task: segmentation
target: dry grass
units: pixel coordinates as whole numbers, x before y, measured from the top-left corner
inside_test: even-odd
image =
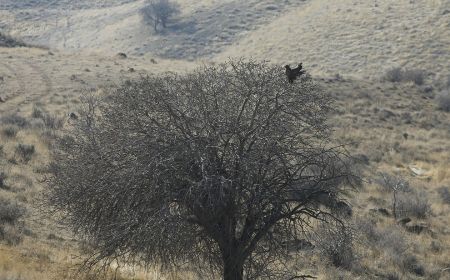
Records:
[[[180,29],[193,34],[168,33],[156,35],[143,25],[137,13],[142,1],[117,0],[105,5],[96,2],[96,9],[87,9],[92,1],[58,1],[59,5],[77,5],[63,14],[61,9],[29,9],[28,19],[20,8],[26,1],[5,0],[0,4],[9,6],[0,10],[0,26],[10,26],[12,33],[38,43],[44,42],[56,47],[67,47],[72,51],[22,48],[0,48],[0,97],[7,101],[0,104],[0,176],[4,179],[0,189],[0,197],[25,205],[28,211],[16,225],[5,225],[12,242],[0,241],[0,280],[69,279],[102,279],[74,273],[73,269],[79,255],[78,242],[54,217],[49,217],[37,210],[46,166],[50,160],[49,139],[56,128],[68,125],[68,113],[77,111],[80,94],[86,91],[102,89],[138,76],[167,71],[186,72],[197,63],[155,57],[154,53],[178,55],[189,54],[185,58],[208,64],[223,60],[230,56],[244,56],[270,60],[281,65],[302,60],[309,72],[320,76],[317,80],[327,92],[337,98],[337,113],[331,121],[336,127],[335,135],[340,142],[348,144],[348,149],[366,162],[366,182],[362,190],[349,198],[356,216],[351,221],[357,230],[353,249],[356,264],[347,269],[336,268],[314,251],[302,251],[299,258],[292,260],[292,269],[324,279],[448,279],[450,272],[441,271],[450,266],[450,140],[447,85],[432,84],[436,92],[425,92],[424,88],[412,83],[390,83],[379,80],[390,68],[427,70],[421,77],[428,84],[449,78],[450,30],[445,10],[450,10],[444,0],[422,1],[363,1],[343,0],[332,4],[326,0],[307,1],[295,4],[290,1],[180,0],[181,13],[178,24],[185,23]],[[409,232],[390,216],[384,216],[374,209],[384,208],[392,213],[392,195],[375,183],[378,172],[394,173],[408,180],[414,193],[424,193],[429,205],[426,215],[414,215],[414,210],[406,215],[413,220],[408,224],[424,224],[428,229],[419,234]],[[163,275],[155,268],[145,270],[121,268],[120,279],[196,280],[199,276],[185,270]],[[19,143],[33,146],[36,152],[26,161],[15,151]],[[128,59],[120,59],[114,55],[119,51],[127,53]],[[198,25],[188,25],[194,14]],[[211,40],[205,43],[201,39],[203,35]],[[410,73],[410,80],[416,80],[414,73]],[[420,275],[419,266],[423,268],[424,276]],[[225,24],[210,24],[219,20]]]
[[[417,278],[409,267],[414,256],[419,265],[423,266],[426,277],[436,277],[444,267],[448,267],[448,251],[450,247],[449,227],[450,207],[441,197],[441,186],[450,185],[449,158],[446,153],[450,148],[450,133],[443,128],[450,117],[438,110],[432,100],[421,99],[421,91],[412,84],[399,85],[394,88],[390,84],[343,79],[326,78],[317,80],[323,87],[337,98],[338,109],[344,113],[336,115],[332,121],[337,125],[335,135],[341,142],[349,144],[348,148],[353,154],[367,155],[369,168],[367,178],[372,181],[378,171],[399,173],[410,181],[412,188],[418,192],[425,192],[431,207],[431,215],[412,219],[412,223],[425,223],[430,230],[419,235],[408,232],[405,228],[398,226],[393,218],[374,213],[369,209],[380,208],[391,209],[391,195],[375,184],[367,183],[362,191],[350,198],[358,220],[374,221],[372,231],[354,240],[355,265],[346,270],[334,268],[317,254],[308,261],[310,254],[293,261],[292,267],[300,272],[316,275],[321,279],[335,279],[332,275],[340,275],[344,278],[367,279],[368,275],[380,275],[384,277]],[[84,279],[79,275],[74,275],[72,269],[77,260],[72,257],[78,253],[76,240],[71,241],[73,237],[58,225],[57,221],[44,216],[34,208],[40,192],[44,186],[40,180],[45,173],[45,166],[50,159],[48,132],[55,131],[40,121],[46,113],[64,118],[69,111],[76,111],[77,102],[68,96],[64,97],[53,88],[50,95],[39,101],[24,106],[13,121],[0,124],[0,129],[12,126],[17,127],[17,133],[13,138],[0,133],[3,150],[0,160],[6,176],[5,183],[9,188],[0,190],[3,194],[28,206],[30,213],[24,220],[26,232],[18,231],[24,241],[13,246],[1,245],[1,249],[11,257],[0,258],[0,277],[15,277],[21,279],[59,279]],[[169,280],[188,279],[198,279],[195,274],[185,271],[179,271],[170,275],[162,275],[155,269],[132,273],[131,269],[122,269],[122,279],[165,279]],[[15,148],[19,142],[35,146],[35,153],[28,162],[16,160]],[[411,172],[411,165],[425,171],[419,176]],[[410,113],[412,123],[404,122],[404,113]],[[381,114],[382,110],[393,112],[392,117]],[[11,113],[10,107],[4,107],[0,109]],[[121,69],[123,65],[115,65],[113,69]],[[47,239],[51,233],[57,238]],[[76,85],[69,84],[71,89],[76,89]],[[51,102],[60,98],[61,103]],[[418,105],[422,111],[415,111]],[[63,125],[69,125],[66,118]],[[69,245],[70,251],[64,250]],[[59,74],[54,74],[57,80]]]

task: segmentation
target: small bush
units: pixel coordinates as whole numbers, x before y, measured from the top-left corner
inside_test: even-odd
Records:
[[[59,118],[56,116],[48,114],[46,114],[40,119],[42,119],[44,123],[46,128],[53,129],[60,129],[63,125],[63,119]]]
[[[17,228],[17,227],[7,224],[3,225],[0,225],[0,240],[2,240],[6,242],[6,244],[11,245],[9,246],[17,245],[22,241],[22,237],[21,233]]]
[[[442,92],[436,97],[436,101],[439,109],[446,112],[450,112],[450,90],[446,90]]]
[[[6,173],[5,172],[1,172],[0,170],[0,189],[4,189],[8,190],[9,188],[10,187],[6,186],[5,181],[7,177]]]
[[[30,127],[34,129],[41,129],[39,130],[45,129],[45,124],[43,120],[41,119],[34,119],[30,121]]]
[[[32,115],[30,115],[34,118],[42,118],[44,114],[44,113],[41,108],[40,108],[36,106],[34,106],[32,111]]]
[[[25,208],[20,205],[16,202],[12,202],[11,200],[1,197],[0,198],[0,225],[5,224],[9,224],[14,225],[25,213]]]
[[[373,244],[377,242],[380,238],[380,234],[376,227],[375,223],[369,220],[365,219],[357,219],[354,226],[358,233],[363,235],[369,242]]]
[[[6,137],[11,138],[17,137],[16,136],[18,132],[18,131],[17,127],[13,126],[8,126],[2,130],[2,134]]]
[[[422,85],[424,84],[425,76],[425,72],[421,70],[415,69],[411,70],[405,70],[403,73],[402,81],[409,81],[413,82],[417,85]]]
[[[408,193],[401,193],[398,195],[397,210],[398,218],[405,217],[410,217],[412,216],[418,218],[426,218],[431,212],[431,207],[429,202],[428,197],[425,192],[410,192]]]
[[[34,145],[29,145],[20,143],[20,144],[17,145],[15,149],[15,154],[21,158],[24,162],[26,162],[30,161],[35,152],[35,148]]]
[[[6,124],[15,125],[22,128],[27,127],[29,124],[28,120],[25,118],[16,114],[11,114],[1,118],[2,123]]]
[[[393,68],[387,71],[384,77],[384,79],[390,82],[401,82],[402,80],[402,69],[398,67],[394,68]]]
[[[51,129],[58,129],[62,127],[64,122],[63,119],[58,117],[54,115],[49,114],[45,112],[40,108],[34,105],[32,113],[32,117],[35,119],[41,120],[42,122],[44,127]],[[38,128],[42,125],[36,121],[38,120],[34,120],[33,122],[32,120],[32,126]]]
[[[392,226],[378,231],[378,235],[377,246],[384,248],[397,258],[402,255],[406,252],[409,246],[405,235],[402,230],[399,226]]]
[[[386,280],[401,280],[400,276],[395,272],[390,272],[386,275],[385,276]]]
[[[413,69],[402,70],[401,68],[397,67],[391,69],[387,71],[384,77],[385,80],[392,82],[413,82],[417,85],[423,85],[425,80],[425,73],[423,70]]]
[[[445,186],[438,188],[438,192],[440,196],[444,203],[449,204],[450,204],[450,191],[449,187],[443,187]]]
[[[6,47],[10,48],[15,47],[22,47],[27,45],[23,42],[8,35],[4,34],[0,32],[0,47]]]
[[[409,255],[404,258],[402,262],[403,268],[404,270],[417,275],[419,276],[423,276],[425,275],[425,271],[424,267],[420,264],[415,256],[411,255]]]
[[[355,258],[353,251],[353,232],[348,228],[341,228],[343,227],[334,228],[322,227],[318,233],[318,237],[316,243],[316,247],[319,251],[319,254],[330,261],[334,266],[349,269],[351,268]]]

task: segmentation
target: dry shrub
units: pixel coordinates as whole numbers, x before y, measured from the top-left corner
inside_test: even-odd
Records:
[[[450,204],[450,188],[448,187],[443,186],[439,188],[438,191],[439,194],[444,203],[449,204]]]
[[[1,224],[5,224],[7,223],[12,225],[16,224],[19,219],[25,214],[25,208],[16,202],[11,201],[10,199],[5,199],[7,198],[0,197],[0,226]]]
[[[16,113],[12,114],[10,114],[5,116],[1,118],[2,123],[11,125],[15,125],[22,128],[27,127],[29,124],[28,120],[25,118],[21,116]]]
[[[384,76],[384,80],[386,80],[390,82],[413,82],[417,85],[423,85],[425,80],[425,73],[423,70],[415,69],[406,69],[404,70],[398,67],[396,67],[387,71],[385,75]]]
[[[11,138],[17,137],[16,136],[18,132],[18,128],[15,126],[11,125],[6,127],[2,130],[2,134],[6,137]]]
[[[10,188],[6,185],[5,181],[7,178],[8,177],[6,173],[2,171],[0,171],[0,189],[2,189],[9,190]]]
[[[44,114],[43,110],[40,108],[36,106],[34,106],[32,110],[32,115],[31,113],[32,118],[42,118]]]
[[[413,82],[417,85],[422,85],[424,84],[425,76],[425,72],[422,70],[416,69],[412,69],[408,70],[403,71],[403,81],[409,81]]]
[[[25,208],[16,202],[6,198],[0,197],[0,241],[4,241],[9,245],[16,245],[21,242],[22,238],[20,231],[17,226],[19,219],[23,217],[25,213]]]
[[[64,123],[64,120],[55,115],[50,115],[52,114],[47,113],[42,109],[34,105],[32,113],[32,117],[37,120],[32,121],[32,126],[35,127],[44,127],[50,129],[58,129],[62,127]],[[36,121],[41,119],[42,123],[37,123]]]
[[[436,101],[439,109],[446,112],[450,112],[450,90],[444,90],[446,91],[442,91],[436,98]]]
[[[25,43],[18,39],[12,37],[8,35],[4,34],[0,32],[0,47],[7,47],[11,48],[12,47],[22,47],[27,46]]]
[[[402,81],[402,69],[399,67],[394,67],[396,68],[389,69],[385,74],[384,79],[390,82],[398,82]]]
[[[407,255],[409,256],[404,257],[402,261],[402,269],[407,272],[409,272],[415,274],[419,276],[424,276],[425,274],[425,269],[418,261],[416,257],[412,255]]]
[[[419,192],[413,191],[409,192],[399,193],[398,197],[397,206],[397,210],[398,217],[407,217],[426,218],[431,212],[431,208],[427,194],[423,191]]]
[[[0,225],[0,241],[2,241],[11,246],[13,245],[17,245],[21,242],[23,238],[21,233],[19,229],[15,226],[8,224],[4,224],[6,225]]]
[[[15,154],[22,160],[26,163],[26,162],[30,161],[35,152],[35,148],[34,145],[31,145],[19,143],[15,148]]]
[[[46,128],[51,129],[59,129],[63,126],[64,122],[62,118],[60,118],[57,116],[48,114],[44,114],[42,118],[40,119],[42,119],[44,123]]]
[[[356,260],[353,249],[353,239],[354,235],[352,230],[348,227],[343,227],[339,226],[335,227],[323,226],[318,230],[315,244],[318,251],[321,256],[330,261],[333,265],[337,267],[341,267],[346,269],[350,269],[355,261]]]
[[[367,220],[360,219],[355,222],[354,229],[372,246],[383,251],[394,259],[397,259],[406,252],[409,246],[401,227],[396,225],[383,228],[378,228],[375,223]]]

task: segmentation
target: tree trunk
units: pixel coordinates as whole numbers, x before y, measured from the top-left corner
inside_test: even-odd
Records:
[[[235,259],[229,259],[224,261],[224,268],[223,279],[226,280],[243,280],[243,264],[236,260],[240,258],[238,257]]]

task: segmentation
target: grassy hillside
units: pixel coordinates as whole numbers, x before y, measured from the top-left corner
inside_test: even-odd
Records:
[[[167,71],[188,72],[201,63],[215,63],[231,57],[250,57],[267,60],[282,67],[286,63],[293,65],[301,61],[325,91],[336,99],[336,111],[331,121],[335,128],[335,136],[365,167],[365,187],[347,198],[355,212],[350,222],[355,230],[351,268],[334,267],[328,255],[321,254],[318,249],[301,251],[301,258],[292,260],[292,267],[302,273],[314,275],[321,279],[450,279],[450,112],[439,108],[440,96],[450,96],[450,2],[443,0],[358,1],[354,0],[329,1],[323,0],[293,1],[179,0],[181,13],[170,22],[167,29],[156,33],[143,20],[139,13],[145,1],[118,0],[114,1],[5,1],[0,2],[0,28],[28,43],[46,46],[50,48],[0,48],[0,111],[0,280],[23,279],[98,279],[72,271],[84,246],[56,217],[49,216],[40,204],[40,195],[45,187],[46,165],[50,162],[53,136],[70,128],[69,113],[79,110],[81,95],[86,92],[107,90],[125,80]],[[194,273],[184,270],[177,271],[170,275],[162,275],[154,269],[122,267],[120,274],[123,279],[198,279]],[[400,193],[401,218],[408,217],[411,221],[402,225],[392,216],[392,191],[382,178],[381,173],[396,174],[410,186]],[[386,81],[387,70],[394,68],[418,71],[424,78],[424,84],[415,84],[411,73],[398,78],[394,70]],[[125,52],[128,57],[118,56],[117,52]],[[329,244],[337,244],[339,240],[331,239]]]
[[[31,43],[74,50],[83,49],[113,53],[121,51],[138,55],[148,53],[168,58],[193,60],[208,59],[222,60],[228,57],[242,56],[269,59],[273,62],[282,64],[302,60],[313,72],[321,74],[351,74],[360,77],[378,78],[391,67],[399,67],[424,70],[431,80],[436,81],[445,78],[449,73],[450,33],[449,29],[450,4],[446,0],[420,1],[365,1],[345,0],[334,3],[325,0],[305,1],[234,1],[197,1],[179,0],[181,14],[171,21],[166,30],[156,33],[145,22],[139,12],[146,1],[120,1],[100,2],[94,5],[86,1],[71,2],[31,1],[34,6],[26,1],[14,4],[4,4],[0,25]]]
[[[418,68],[427,71],[432,79],[439,79],[449,74],[450,46],[449,10],[450,5],[449,1],[366,1],[344,0],[332,3],[325,0],[308,1],[306,5],[291,10],[270,23],[249,34],[219,55],[218,59],[236,55],[251,56],[262,59],[267,58],[275,62],[284,63],[301,60],[318,73],[331,73],[352,74],[361,77],[379,78],[386,70],[392,67]]]

